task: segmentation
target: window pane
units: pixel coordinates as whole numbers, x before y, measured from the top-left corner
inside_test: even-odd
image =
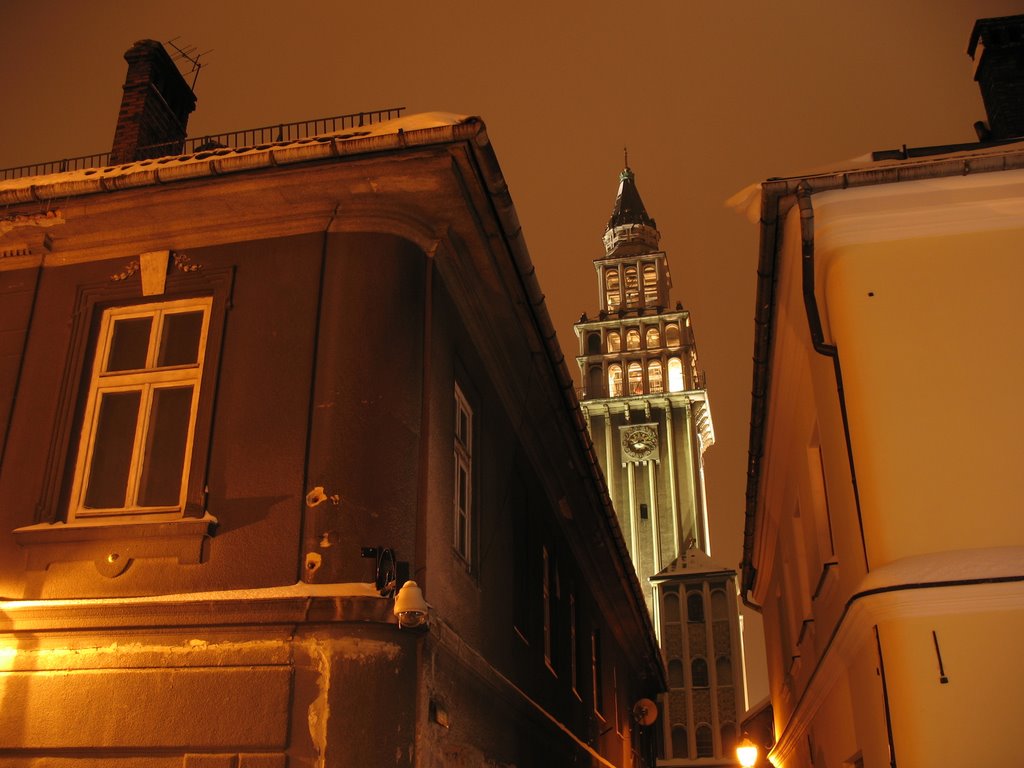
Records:
[[[637,304],[639,299],[638,284],[638,278],[637,269],[634,265],[626,268],[624,272],[625,278],[625,289],[626,303],[631,306]]]
[[[671,324],[665,327],[666,345],[673,348],[680,346],[680,335],[679,328],[676,324]]]
[[[692,686],[697,687],[708,687],[709,681],[707,662],[701,658],[694,658],[691,663]]]
[[[716,668],[717,684],[721,687],[732,686],[732,669],[730,659],[724,656],[719,656],[716,661]]]
[[[687,733],[686,729],[680,726],[672,726],[672,758],[684,758],[688,757],[688,748]]]
[[[627,332],[626,339],[626,346],[627,350],[639,350],[640,346],[640,336],[639,331],[632,329]]]
[[[680,623],[680,613],[679,598],[676,593],[666,592],[663,601],[663,618],[665,622]]]
[[[605,271],[606,289],[606,300],[608,307],[613,309],[618,306],[620,301],[619,290],[619,276],[616,267]]]
[[[467,511],[468,501],[468,476],[464,467],[460,464],[458,467],[458,478],[457,499],[458,509],[462,512]]]
[[[679,358],[669,358],[668,366],[669,391],[674,392],[683,391],[685,388],[682,366]]]
[[[643,268],[643,274],[645,303],[652,304],[657,301],[657,275],[655,266],[652,264],[646,264]]]
[[[702,594],[698,592],[694,591],[687,594],[687,615],[688,621],[695,622],[704,622],[704,607]]]
[[[639,363],[631,362],[628,366],[629,389],[631,394],[643,394],[642,368]]]
[[[193,390],[192,386],[154,389],[147,435],[143,469],[139,492],[139,506],[176,506],[180,501],[181,488]]]
[[[648,366],[648,379],[651,393],[661,393],[663,389],[662,367],[660,362],[656,361],[651,361]]]
[[[622,396],[622,368],[618,365],[611,365],[609,369],[608,377],[609,381],[609,397],[618,397]]]
[[[712,732],[709,726],[701,724],[696,730],[696,747],[697,757],[713,757],[714,753],[713,740]]]
[[[83,506],[94,509],[119,508],[124,506],[141,396],[141,392],[137,390],[125,392],[108,392],[101,396],[87,490]]]
[[[668,664],[668,670],[669,686],[673,688],[682,688],[685,686],[683,666],[682,661],[677,658],[672,658]]]
[[[107,372],[141,369],[146,367],[148,347],[152,323],[152,317],[120,319],[114,322],[112,338],[106,368]]]
[[[166,314],[164,318],[157,365],[161,367],[192,364],[198,362],[198,353],[203,321],[203,311]]]

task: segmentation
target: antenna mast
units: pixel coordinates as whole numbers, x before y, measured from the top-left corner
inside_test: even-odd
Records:
[[[200,58],[207,55],[213,51],[212,49],[197,54],[197,46],[179,46],[175,41],[179,39],[179,36],[167,41],[167,45],[171,46],[176,53],[171,58],[177,63],[184,61],[191,65],[189,71],[183,74],[192,74],[192,81],[190,87],[194,92],[199,73],[204,63],[200,61]]]

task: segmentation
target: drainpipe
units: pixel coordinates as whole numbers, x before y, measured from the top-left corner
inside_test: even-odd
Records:
[[[814,216],[810,187],[805,181],[797,185],[796,198],[800,216],[801,242],[802,280],[803,297],[812,344],[816,352],[831,359],[833,363],[837,394],[840,407],[852,486],[854,497],[863,558],[866,571],[871,571],[867,549],[854,459],[840,362],[836,346],[825,342],[815,291]]]

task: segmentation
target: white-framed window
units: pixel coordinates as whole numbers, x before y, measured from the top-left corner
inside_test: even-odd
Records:
[[[454,439],[454,549],[468,564],[472,553],[472,487],[473,411],[457,383],[454,390],[455,410]]]
[[[189,472],[200,385],[202,379],[212,298],[205,297],[109,308],[101,316],[84,413],[68,513],[68,522],[114,516],[122,520],[173,519],[182,515]]]

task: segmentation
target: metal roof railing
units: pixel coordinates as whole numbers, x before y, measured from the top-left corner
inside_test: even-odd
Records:
[[[135,160],[139,160],[194,153],[214,148],[232,148],[256,146],[278,142],[296,141],[319,135],[360,128],[400,117],[406,107],[395,107],[373,111],[353,113],[298,122],[270,125],[230,132],[193,137],[178,141],[140,147],[137,151]],[[1,169],[0,181],[86,169],[110,166],[110,152],[107,152]]]

